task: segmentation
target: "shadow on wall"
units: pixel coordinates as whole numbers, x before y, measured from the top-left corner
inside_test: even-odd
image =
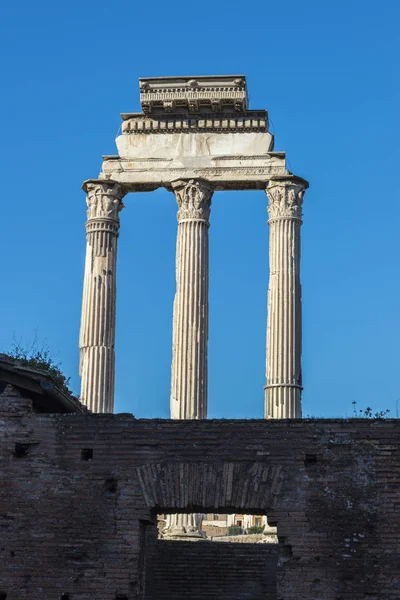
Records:
[[[217,600],[277,600],[277,572],[279,559],[282,555],[283,545],[271,543],[217,543],[201,539],[197,541],[183,541],[158,539],[157,527],[153,525],[146,525],[144,600]]]

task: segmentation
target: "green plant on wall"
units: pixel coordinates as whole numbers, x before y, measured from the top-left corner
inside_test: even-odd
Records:
[[[257,526],[255,525],[248,528],[247,531],[248,534],[258,534],[263,533],[264,529],[264,526]]]
[[[23,366],[29,367],[46,371],[57,387],[62,391],[68,394],[73,394],[69,387],[70,378],[65,376],[61,369],[61,365],[54,360],[51,356],[49,348],[44,343],[40,348],[36,336],[30,345],[24,345],[14,340],[10,351],[6,353],[7,356],[19,362]]]
[[[386,418],[391,409],[374,412],[372,408],[368,407],[364,409],[357,409],[357,401],[352,401],[354,416],[358,418],[381,419]]]

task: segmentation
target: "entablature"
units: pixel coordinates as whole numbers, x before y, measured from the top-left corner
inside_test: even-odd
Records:
[[[125,187],[127,191],[150,191],[161,187],[172,188],[172,182],[177,180],[204,179],[210,182],[216,190],[265,189],[271,178],[292,176],[286,167],[285,154],[281,152],[274,152],[274,137],[269,131],[268,114],[266,110],[249,110],[246,78],[242,75],[139,78],[142,112],[122,113],[122,130],[116,141],[118,156],[104,156],[100,179],[115,181]]]

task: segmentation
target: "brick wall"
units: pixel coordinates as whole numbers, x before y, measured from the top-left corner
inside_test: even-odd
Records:
[[[160,599],[167,600],[276,600],[276,577],[278,550],[275,545],[263,544],[219,544],[205,541],[193,542],[184,541],[183,542],[158,540],[147,560],[146,600]]]
[[[130,415],[35,414],[29,411],[29,403],[17,398],[0,396],[0,597],[15,600],[77,600],[129,600],[142,597],[148,533],[157,513],[178,511],[268,514],[270,524],[278,527],[280,557],[276,580],[279,600],[398,600],[400,596],[400,422],[393,420],[188,421],[136,420]]]

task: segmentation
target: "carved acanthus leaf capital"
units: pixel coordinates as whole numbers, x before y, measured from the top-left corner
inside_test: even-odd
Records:
[[[196,179],[187,181],[178,181],[171,183],[178,203],[178,222],[185,220],[201,220],[208,222],[210,214],[211,204],[213,189],[209,183],[203,180]]]
[[[88,208],[87,212],[88,220],[100,218],[103,219],[110,219],[119,222],[119,213],[124,206],[122,200],[126,192],[123,190],[122,186],[117,183],[104,181],[106,182],[88,182],[86,185],[87,196],[86,200]]]
[[[297,181],[288,179],[280,181],[274,180],[269,181],[266,189],[266,193],[268,198],[268,213],[270,219],[285,218],[293,218],[302,219],[302,210],[303,198],[306,187]]]

